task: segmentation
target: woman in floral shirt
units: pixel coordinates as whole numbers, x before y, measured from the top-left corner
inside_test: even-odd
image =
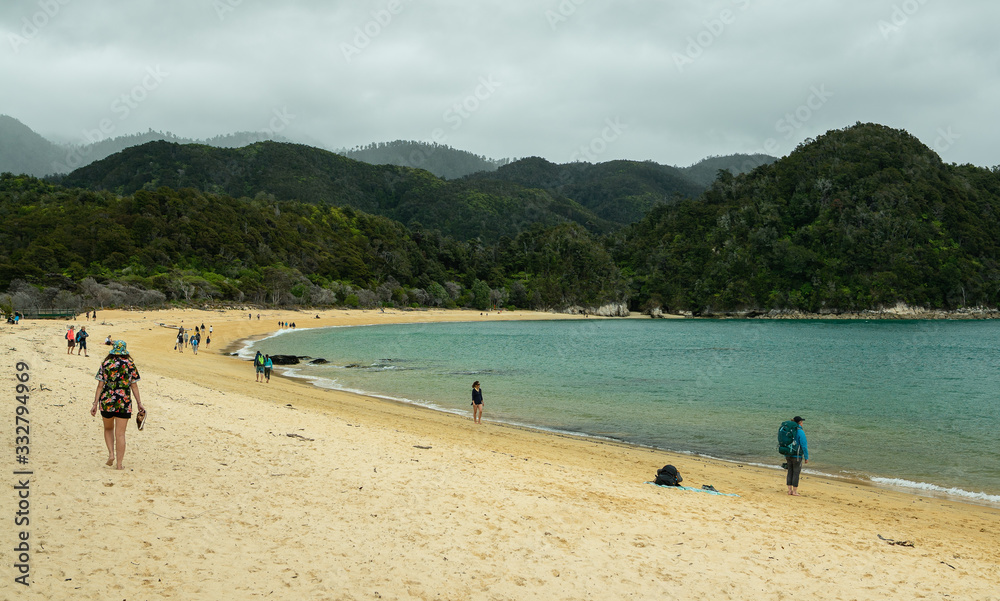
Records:
[[[98,383],[91,412],[92,416],[96,414],[99,407],[104,423],[104,437],[109,453],[106,465],[110,466],[117,461],[116,469],[121,470],[126,446],[125,439],[125,431],[131,416],[131,395],[134,395],[139,412],[137,423],[142,429],[145,413],[136,382],[141,378],[128,352],[124,341],[118,340],[113,343],[109,354],[103,362],[96,376]]]

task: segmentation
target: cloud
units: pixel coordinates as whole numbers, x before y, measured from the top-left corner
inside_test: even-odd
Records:
[[[0,99],[0,113],[10,114],[46,135],[72,139],[104,118],[118,119],[112,104],[141,85],[150,68],[170,74],[115,126],[120,134],[155,128],[193,137],[266,128],[276,109],[296,115],[286,134],[313,138],[332,148],[400,138],[430,140],[441,129],[450,145],[495,157],[539,155],[562,163],[600,134],[609,118],[628,126],[599,156],[688,165],[707,155],[760,150],[771,139],[778,154],[788,153],[802,140],[861,120],[905,128],[929,144],[948,126],[962,136],[941,154],[946,161],[1000,164],[993,142],[1000,129],[991,112],[1000,100],[1000,51],[991,28],[1000,16],[1000,5],[979,0],[945,4],[942,0],[811,2],[744,0],[641,2],[634,0],[546,0],[536,3],[473,3],[452,1],[372,0],[361,2],[217,0],[139,1],[126,3],[37,0],[0,6],[0,77],[11,84]],[[788,133],[788,119],[822,86],[833,94]],[[483,78],[498,83],[488,95],[476,94]],[[455,105],[463,108],[457,128]]]

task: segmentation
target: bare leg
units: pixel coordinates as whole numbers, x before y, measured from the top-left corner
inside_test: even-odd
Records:
[[[107,448],[108,448],[108,459],[106,465],[111,466],[114,461],[114,455],[115,435],[114,430],[115,422],[115,418],[102,418],[104,427],[104,436]]]
[[[120,418],[116,417],[114,420],[114,426],[116,461],[116,469],[120,470],[123,469],[122,462],[125,452],[126,446],[125,431],[130,420],[125,418]]]

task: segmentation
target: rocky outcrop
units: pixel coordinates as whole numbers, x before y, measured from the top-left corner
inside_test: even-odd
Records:
[[[300,363],[299,357],[290,355],[271,355],[270,357],[273,364],[276,365],[296,365]]]
[[[605,317],[627,317],[631,314],[626,303],[610,303],[597,307],[591,307],[571,306],[566,308],[562,312],[571,314],[590,315]]]

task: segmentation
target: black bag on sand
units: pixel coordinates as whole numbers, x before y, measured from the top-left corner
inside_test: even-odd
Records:
[[[655,484],[669,486],[679,486],[683,479],[676,468],[671,465],[666,465],[657,471],[655,480]]]

